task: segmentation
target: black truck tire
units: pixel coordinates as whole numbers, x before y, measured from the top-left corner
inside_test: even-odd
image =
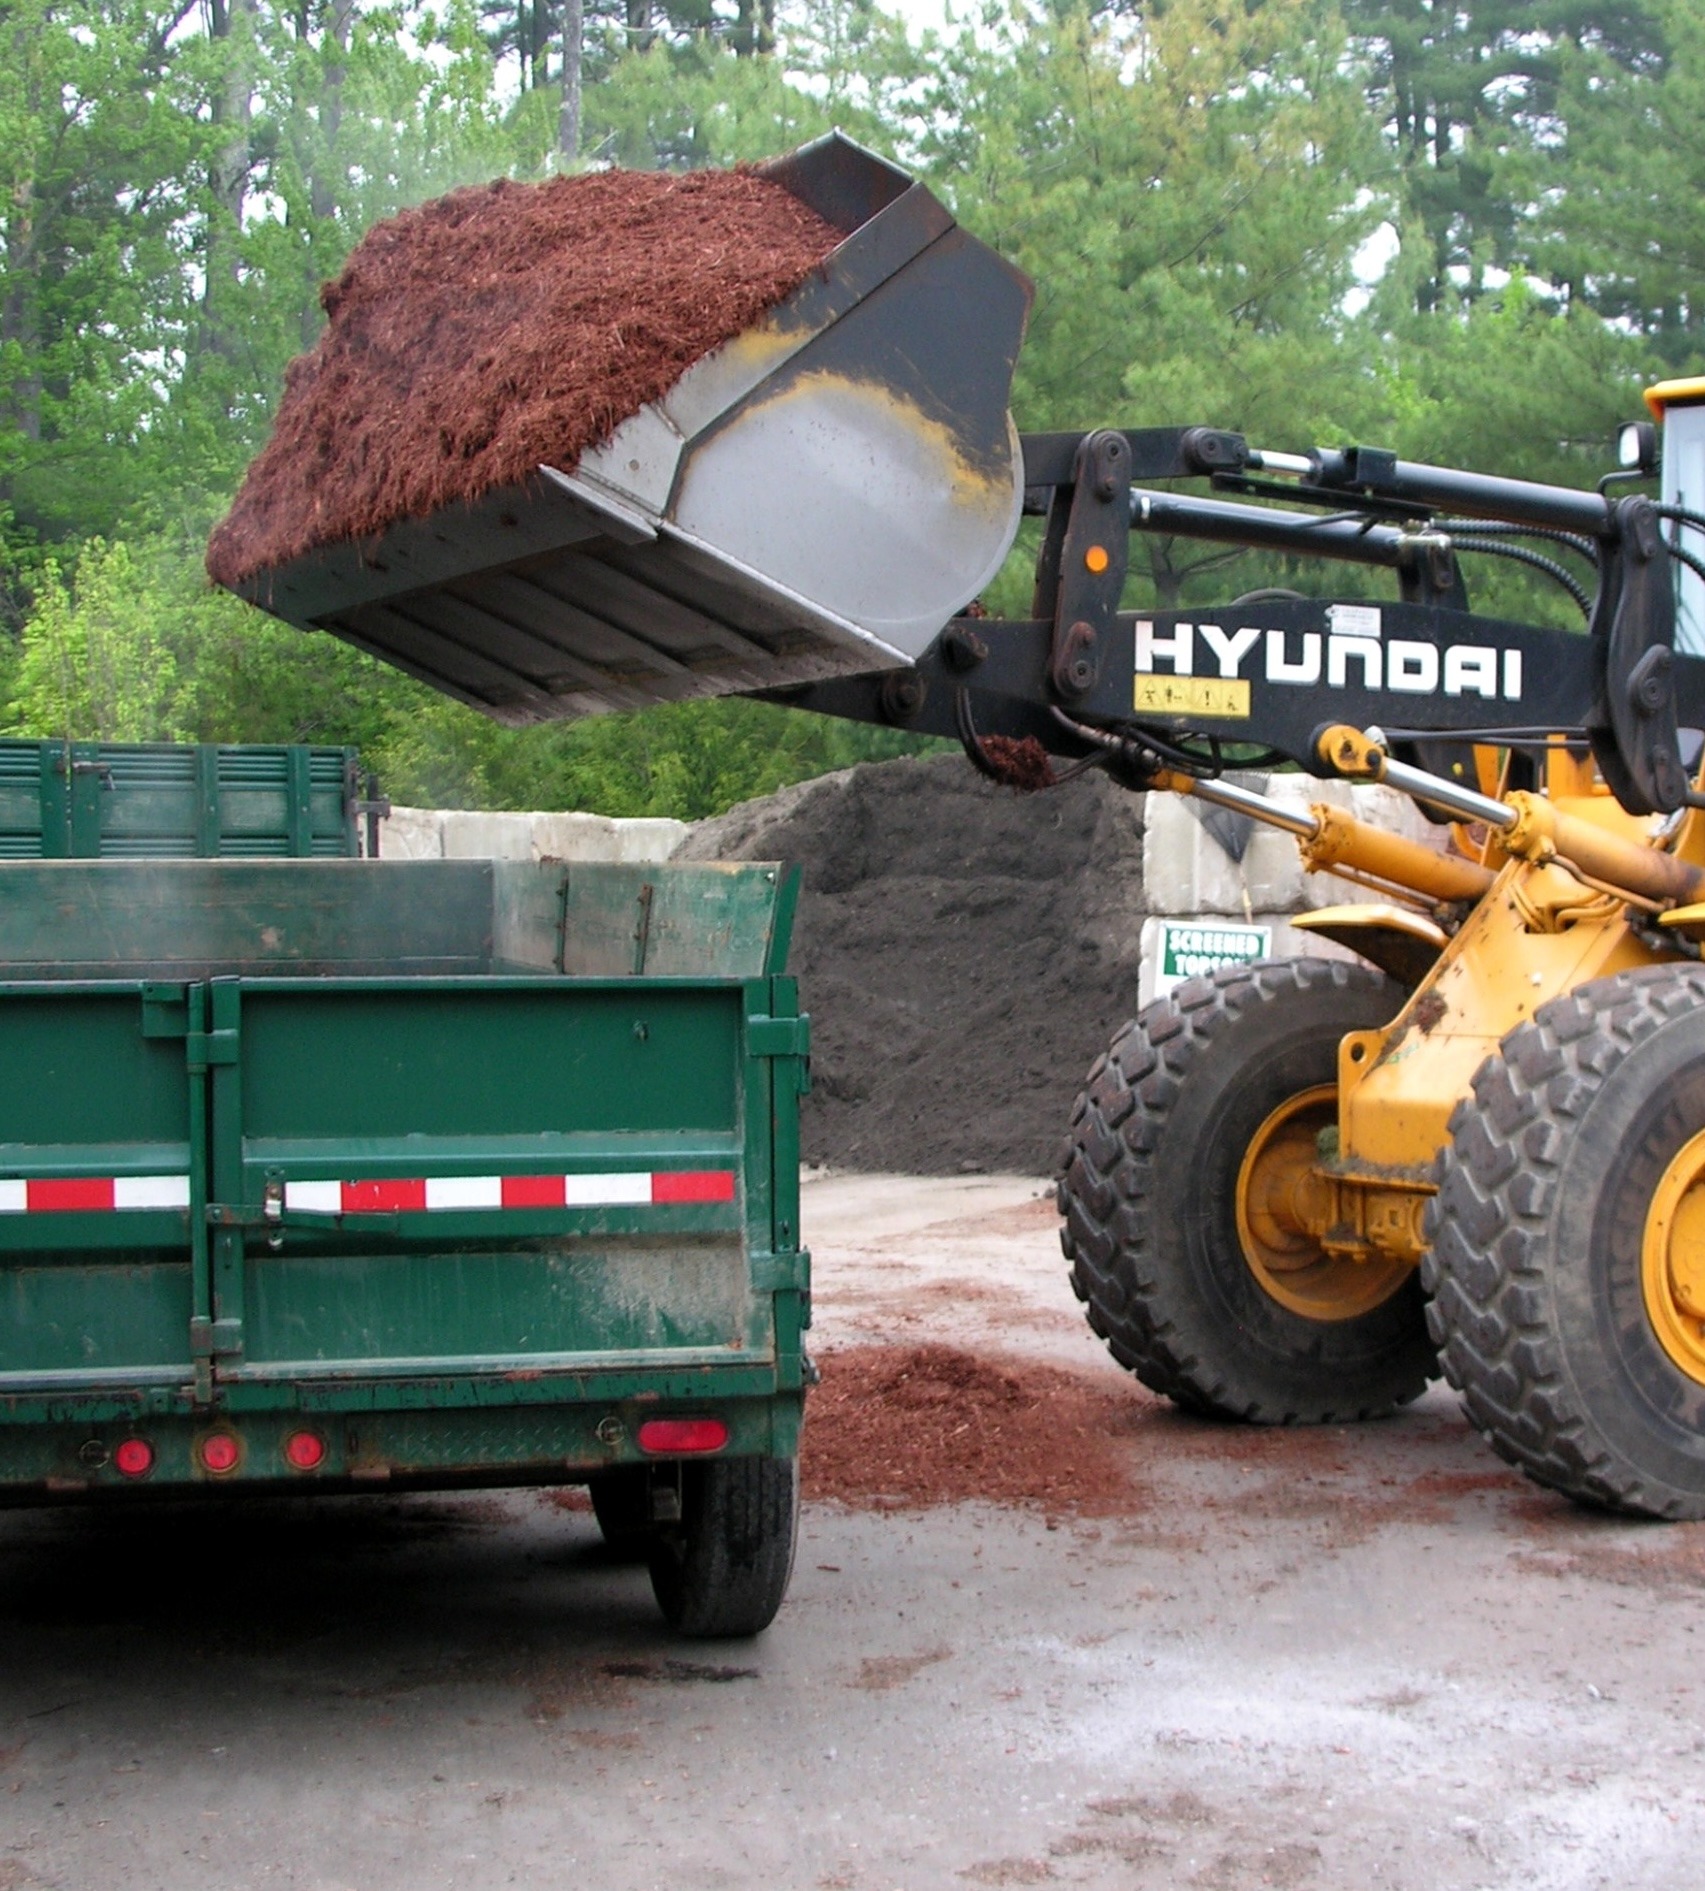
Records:
[[[1705,1159],[1705,969],[1668,964],[1592,981],[1543,1007],[1482,1064],[1451,1120],[1452,1141],[1441,1155],[1424,1277],[1446,1376],[1495,1451],[1542,1484],[1597,1507],[1665,1520],[1705,1518],[1705,1193],[1691,1186]]]
[[[657,1601],[671,1627],[686,1636],[705,1638],[743,1637],[758,1634],[771,1623],[787,1590],[795,1554],[798,1512],[798,1459],[730,1458],[685,1463],[682,1468],[682,1514],[679,1523],[658,1526],[651,1541],[650,1572]]]
[[[1245,1176],[1275,1135],[1290,1133],[1295,1160],[1310,1160],[1317,1127],[1336,1122],[1337,1048],[1345,1032],[1387,1025],[1405,1001],[1401,987],[1371,970],[1332,960],[1290,960],[1232,969],[1186,983],[1124,1028],[1092,1070],[1074,1109],[1057,1191],[1072,1285],[1113,1356],[1147,1386],[1193,1413],[1264,1423],[1333,1422],[1380,1416],[1418,1396],[1437,1369],[1416,1270],[1395,1263],[1334,1261],[1312,1245],[1284,1261],[1299,1267],[1289,1305],[1270,1289],[1280,1276],[1257,1270],[1240,1225],[1238,1197]]]

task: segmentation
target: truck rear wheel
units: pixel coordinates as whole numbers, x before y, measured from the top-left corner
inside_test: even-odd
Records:
[[[798,1509],[798,1466],[796,1458],[728,1458],[690,1462],[682,1465],[681,1518],[677,1524],[659,1525],[651,1541],[650,1573],[656,1598],[670,1626],[688,1637],[726,1638],[756,1635],[771,1623],[786,1592],[794,1560]]]
[[[1266,1423],[1331,1422],[1381,1415],[1419,1395],[1437,1367],[1415,1270],[1397,1261],[1354,1261],[1325,1252],[1283,1209],[1287,1192],[1305,1184],[1319,1131],[1336,1122],[1337,1048],[1346,1032],[1388,1024],[1405,999],[1398,985],[1365,968],[1326,960],[1291,960],[1234,969],[1189,982],[1124,1029],[1092,1071],[1074,1110],[1058,1194],[1073,1287],[1114,1357],[1149,1387],[1195,1413]]]
[[[1705,969],[1659,965],[1589,983],[1545,1006],[1483,1063],[1452,1118],[1423,1270],[1446,1376],[1495,1450],[1536,1480],[1585,1503],[1667,1520],[1705,1518]]]

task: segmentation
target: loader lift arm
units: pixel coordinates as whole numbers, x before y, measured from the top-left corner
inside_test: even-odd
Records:
[[[1410,463],[1378,449],[1317,449],[1305,455],[1261,452],[1236,433],[1196,427],[1023,436],[1025,513],[1045,519],[1030,617],[956,616],[913,667],[767,693],[774,699],[828,714],[958,738],[986,770],[1003,773],[1000,742],[1033,741],[1061,763],[1104,764],[1135,788],[1165,772],[1214,777],[1232,747],[1332,774],[1318,739],[1330,723],[1394,731],[1394,754],[1440,773],[1473,740],[1539,744],[1565,737],[1587,745],[1607,782],[1629,813],[1673,812],[1691,798],[1678,731],[1705,726],[1705,660],[1674,654],[1673,548],[1653,502]],[[1400,600],[1381,603],[1254,594],[1223,605],[1137,612],[1120,609],[1132,533],[1167,534],[1395,571]],[[1470,612],[1458,553],[1487,549],[1549,569],[1588,611],[1587,636]],[[1584,554],[1597,573],[1592,595],[1535,542]],[[1157,483],[1194,478],[1236,498],[1174,492]],[[1282,494],[1319,512],[1263,504]]]

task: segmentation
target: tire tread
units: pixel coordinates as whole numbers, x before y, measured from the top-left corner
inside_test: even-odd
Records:
[[[1427,1214],[1428,1249],[1421,1270],[1445,1377],[1458,1392],[1470,1419],[1499,1455],[1541,1483],[1597,1508],[1658,1519],[1698,1513],[1684,1496],[1655,1483],[1603,1437],[1567,1376],[1546,1314],[1545,1271],[1548,1211],[1555,1197],[1572,1125],[1577,1125],[1607,1072],[1640,1042],[1705,999],[1705,971],[1665,963],[1589,982],[1544,1006],[1483,1062],[1450,1120],[1451,1140],[1439,1157],[1439,1190]]]
[[[1289,959],[1230,968],[1188,981],[1119,1030],[1077,1100],[1060,1160],[1056,1194],[1073,1292],[1085,1304],[1088,1323],[1116,1361],[1149,1388],[1189,1412],[1257,1423],[1340,1422],[1381,1416],[1421,1394],[1433,1373],[1430,1355],[1395,1375],[1379,1396],[1334,1404],[1322,1387],[1279,1403],[1250,1395],[1229,1371],[1189,1345],[1169,1307],[1173,1297],[1158,1265],[1153,1236],[1155,1153],[1182,1090],[1227,1028],[1260,1006],[1286,1003],[1301,993],[1361,991],[1396,995],[1388,980],[1366,968],[1335,959]]]

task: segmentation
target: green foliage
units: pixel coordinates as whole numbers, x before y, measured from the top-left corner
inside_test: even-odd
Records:
[[[785,150],[830,129],[833,122],[821,104],[789,84],[776,61],[739,58],[715,40],[701,39],[678,45],[660,42],[625,59],[586,99],[585,146],[617,164],[642,168],[682,168],[751,161]]]
[[[1479,295],[1494,285],[1492,273],[1530,267],[1577,211],[1558,184],[1558,163],[1583,121],[1601,116],[1595,103],[1575,80],[1584,60],[1603,79],[1647,73],[1663,62],[1663,5],[1646,0],[1345,0],[1345,12],[1367,58],[1370,97],[1383,117],[1402,176],[1403,229],[1416,308],[1426,311]],[[1624,144],[1630,127],[1624,118],[1618,130]]]
[[[689,702],[637,714],[510,731],[330,638],[296,631],[207,586],[194,543],[157,537],[130,544],[90,540],[70,573],[49,559],[22,639],[1,674],[6,733],[120,741],[317,742],[358,745],[398,802],[440,806],[579,808],[612,815],[664,815],[693,820],[813,774],[927,747],[913,738],[742,700]]]
[[[508,733],[469,709],[439,699],[394,726],[373,749],[393,798],[422,805],[504,808],[576,808],[617,816],[664,816],[694,821],[801,779],[866,760],[884,759],[934,746],[895,732],[846,724],[766,704],[730,699],[664,705],[648,711]]]
[[[1557,176],[1548,199],[1560,213],[1535,245],[1535,268],[1551,278],[1570,302],[1584,304],[1647,338],[1670,373],[1697,373],[1705,363],[1705,299],[1700,289],[1705,263],[1705,229],[1699,210],[1705,202],[1705,17],[1693,0],[1656,0],[1646,10],[1658,35],[1660,55],[1630,63],[1591,43],[1576,50],[1562,74],[1560,117],[1566,132],[1555,155]]]
[[[1343,56],[1344,28],[1334,11],[1308,0],[1226,6],[1214,0],[1180,0],[1135,18],[1069,9],[1037,18],[1015,11],[999,34],[967,33],[942,51],[919,113],[918,148],[936,185],[970,226],[1035,276],[1038,296],[1014,391],[1020,424],[1037,428],[1208,421],[1277,443],[1355,435],[1373,411],[1369,378],[1347,357],[1345,304],[1356,250],[1385,213],[1388,162]],[[1238,563],[1223,552],[1160,538],[1133,541],[1134,600],[1169,603]],[[1027,585],[1012,566],[992,598],[1010,607]]]
[[[185,690],[157,597],[140,582],[128,547],[93,540],[86,546],[75,590],[67,583],[56,560],[46,561],[36,608],[25,631],[16,671],[14,712],[22,732],[119,741],[182,739],[187,733]]]
[[[109,529],[137,487],[138,462],[160,404],[163,357],[180,331],[190,290],[180,249],[185,194],[205,155],[205,129],[189,105],[166,43],[172,15],[165,6],[121,0],[18,0],[0,12],[0,508],[14,541]]]
[[[1355,84],[1341,69],[1343,32],[1334,15],[1309,0],[1226,6],[1214,0],[1180,0],[1135,22],[1074,11],[1036,21],[1017,13],[1000,38],[968,33],[944,51],[921,112],[920,149],[936,182],[972,228],[1036,277],[1037,301],[1014,399],[1026,426],[1151,424],[1183,412],[1208,413],[1228,427],[1260,423],[1251,399],[1293,399],[1297,366],[1333,359],[1354,251],[1379,218],[1379,200],[1360,201],[1386,166]]]
[[[49,558],[14,657],[8,698],[10,733],[100,740],[311,741],[377,744],[400,709],[389,708],[394,674],[346,646],[295,632],[208,585],[199,570],[199,547],[180,539],[145,538],[132,542],[87,541],[71,569]]]

